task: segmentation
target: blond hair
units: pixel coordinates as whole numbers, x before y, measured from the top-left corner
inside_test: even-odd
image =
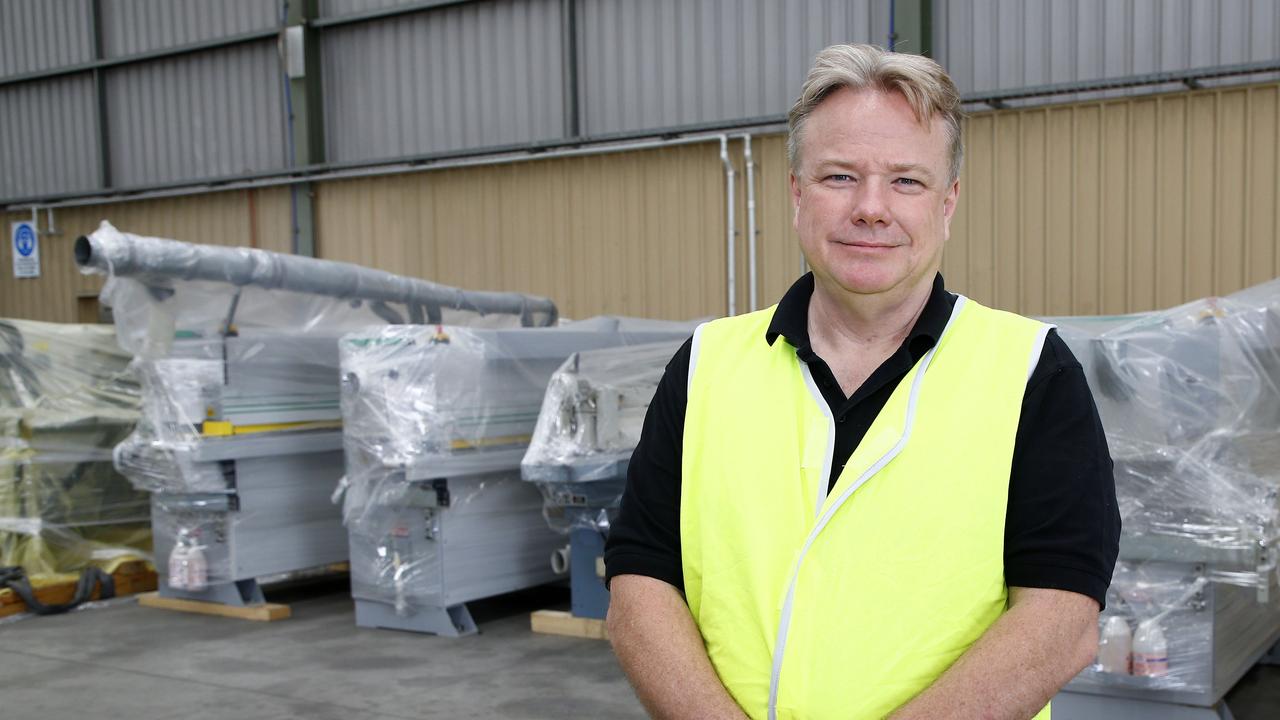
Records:
[[[845,86],[854,90],[869,89],[899,93],[907,100],[918,120],[927,126],[936,115],[943,122],[950,148],[949,182],[954,182],[959,176],[963,158],[961,123],[963,116],[959,92],[945,70],[933,60],[923,56],[885,51],[875,45],[833,45],[820,52],[808,74],[800,95],[789,112],[788,158],[793,171],[798,168],[802,136],[807,117],[831,93]]]

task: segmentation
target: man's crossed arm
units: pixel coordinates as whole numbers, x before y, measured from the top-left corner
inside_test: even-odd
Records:
[[[969,650],[931,686],[891,715],[894,720],[943,717],[1022,720],[1033,717],[1061,687],[1094,659],[1096,653],[1098,605],[1092,598],[1069,591],[1010,587],[1010,607]],[[661,719],[695,718],[743,720],[746,716],[721,684],[705,652],[702,638],[679,591],[663,581],[636,575],[622,575],[612,579],[608,629],[618,659],[650,716]]]

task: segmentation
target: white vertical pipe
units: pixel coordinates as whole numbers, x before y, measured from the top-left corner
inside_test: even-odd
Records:
[[[753,312],[758,309],[757,245],[756,203],[755,190],[754,165],[752,151],[752,138],[750,134],[744,134],[743,139],[745,172],[746,170],[747,214],[749,293],[749,310]]]
[[[735,182],[736,172],[729,158],[728,149],[728,135],[720,135],[720,156],[725,169],[727,209],[727,281],[728,285],[727,296],[727,315],[733,317],[736,313],[736,268],[735,239],[736,232],[735,215]]]

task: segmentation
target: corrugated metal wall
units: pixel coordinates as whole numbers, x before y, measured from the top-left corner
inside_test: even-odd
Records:
[[[0,197],[15,197],[45,192],[89,190],[97,187],[100,169],[97,147],[95,122],[96,100],[91,76],[87,73],[63,77],[44,82],[23,83],[0,87]]]
[[[334,28],[324,33],[322,44],[327,151],[330,161],[352,161],[553,139],[564,135],[560,0],[502,0],[458,5],[390,19]]]
[[[984,302],[1030,314],[1108,314],[1164,308],[1194,298],[1226,293],[1280,275],[1280,230],[1275,212],[1280,202],[1280,85],[1269,85],[976,115],[965,128],[968,151],[961,198],[943,268],[949,284]]]
[[[562,138],[576,124],[579,133],[594,135],[728,121],[785,112],[814,52],[832,41],[888,41],[890,0],[574,0],[578,118],[565,118],[563,0],[477,0],[422,9],[392,18],[320,28],[328,159],[349,162]],[[952,0],[936,3],[934,51],[967,93],[1280,57],[1280,6],[1270,0],[1055,0]],[[117,187],[285,168],[289,145],[283,125],[284,88],[274,41],[266,40],[251,45],[106,70],[112,179]],[[0,147],[41,149],[28,163],[53,170],[5,171],[0,198],[83,190],[97,181],[98,169],[85,143],[85,81],[61,79],[0,91],[8,115],[27,119],[47,114],[49,104],[81,114],[51,139],[25,120],[0,124]],[[114,57],[278,27],[282,5],[272,0],[101,0],[103,53]],[[8,0],[0,5],[0,77],[91,60],[90,0]],[[413,4],[409,0],[326,0],[319,5],[325,18]],[[50,144],[72,148],[70,166]]]
[[[281,74],[275,42],[271,40],[111,69],[107,75],[109,145],[114,184],[125,187],[196,177],[209,177],[280,168],[286,165],[281,98]]]
[[[7,0],[0,4],[0,77],[17,75],[86,62],[92,59],[91,33],[92,29],[89,17],[89,0]]]
[[[406,5],[416,0],[320,0],[319,9],[321,17],[331,17],[349,15],[357,13]]]
[[[1105,314],[1155,309],[1214,294],[1225,294],[1280,274],[1280,83],[977,114],[965,126],[968,154],[960,201],[943,267],[949,286],[987,304],[1031,314]],[[534,292],[556,298],[569,318],[604,312],[677,318],[724,313],[726,287],[724,177],[716,143],[610,155],[556,159],[325,183],[316,186],[319,254],[466,287]],[[52,279],[59,246],[109,216],[121,229],[203,242],[248,244],[252,230],[260,247],[289,248],[289,190],[259,190],[252,206],[247,192],[58,212],[59,238],[44,239],[45,280],[13,281],[7,242],[0,257],[0,314],[70,321],[75,294],[87,286]],[[801,270],[792,227],[783,136],[756,137],[760,305],[773,304]],[[747,309],[745,186],[740,139],[730,145],[738,172],[737,306]]]
[[[93,231],[105,217],[121,230],[137,234],[180,239],[208,244],[253,246],[286,253],[290,247],[290,201],[288,188],[222,192],[199,196],[55,210],[54,224],[59,234],[45,235],[49,227],[46,213],[39,213],[41,269],[42,275],[39,279],[16,279],[12,277],[12,244],[7,240],[11,222],[32,219],[29,213],[1,213],[6,240],[0,247],[0,317],[14,317],[61,322],[76,322],[79,298],[96,296],[101,286],[101,276],[83,276],[75,267],[72,252],[74,240],[79,236]]]
[[[723,172],[715,143],[623,154],[559,159],[321,184],[318,189],[318,246],[321,257],[364,264],[468,288],[513,290],[548,295],[559,304],[562,316],[579,318],[604,313],[680,318],[723,312],[726,287]]]
[[[273,28],[281,24],[280,3],[266,0],[155,0],[101,0],[103,53],[105,57],[111,58],[232,36],[252,31]]]
[[[963,94],[968,93],[1267,60],[1280,57],[1280,7],[1272,0],[1224,0],[1218,3],[1189,0],[951,0],[935,3],[934,57],[947,68]]]
[[[286,148],[280,63],[274,39],[257,43],[104,69],[112,186],[123,187],[284,168]],[[0,199],[101,189],[101,167],[96,118],[98,103],[91,72],[0,86]],[[214,4],[200,0],[101,0],[102,54],[108,59],[277,27],[280,4],[264,0],[228,0]],[[91,3],[86,0],[7,0],[0,4],[0,78],[93,61]]]
[[[816,52],[835,42],[887,42],[889,23],[888,0],[711,0],[636,2],[628,0],[578,0],[579,79],[584,133],[591,135],[782,114],[790,107]]]

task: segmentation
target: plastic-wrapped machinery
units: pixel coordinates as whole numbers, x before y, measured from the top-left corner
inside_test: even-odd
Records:
[[[630,457],[639,439],[645,415],[667,364],[681,345],[678,340],[576,353],[559,368],[549,381],[532,441],[520,467],[525,480],[536,483],[544,498],[544,515],[551,528],[569,535],[569,544],[553,554],[553,568],[570,574],[572,615],[603,619],[608,608],[608,592],[601,576],[604,543],[624,490]]]
[[[1280,281],[1272,281],[1223,298],[1205,299],[1160,312],[1119,317],[1051,319],[1083,366],[1097,403],[1115,465],[1116,490],[1123,522],[1120,558],[1101,624],[1103,642],[1097,663],[1077,677],[1055,703],[1055,717],[1167,717],[1170,702],[1198,707],[1203,718],[1218,718],[1224,693],[1280,638],[1280,599],[1277,592],[1277,545],[1280,530]]]
[[[521,463],[524,479],[537,484],[545,496],[544,513],[551,527],[565,532],[578,527],[607,532],[611,515],[617,510],[625,483],[627,466],[640,435],[644,418],[666,366],[683,341],[672,341],[575,353],[563,364],[550,379],[530,446]]]
[[[131,431],[138,418],[139,392],[137,381],[128,369],[129,356],[118,348],[114,331],[109,326],[58,324],[19,320],[0,320],[0,566],[21,565],[30,576],[78,572],[90,564],[105,564],[122,557],[149,557],[151,544],[147,494],[136,490],[111,467],[111,447]]]
[[[555,306],[544,299],[505,293],[473,293],[352,265],[241,248],[203,246],[122,233],[105,222],[96,233],[76,241],[76,259],[85,271],[109,274],[101,300],[112,309],[121,345],[131,354],[143,388],[143,416],[136,431],[115,448],[115,465],[139,488],[152,491],[152,515],[163,595],[231,604],[262,602],[256,579],[347,560],[346,530],[330,497],[343,472],[338,341],[345,332],[418,319],[505,326],[554,322]]]
[[[350,536],[353,592],[358,625],[457,635],[476,631],[465,602],[555,580],[548,558],[563,541],[543,520],[541,493],[520,477],[520,463],[532,437],[549,379],[570,354],[620,345],[682,340],[693,330],[690,324],[595,317],[555,328],[498,330],[436,326],[402,326],[345,336],[342,345],[344,435],[348,468],[344,512]]]

